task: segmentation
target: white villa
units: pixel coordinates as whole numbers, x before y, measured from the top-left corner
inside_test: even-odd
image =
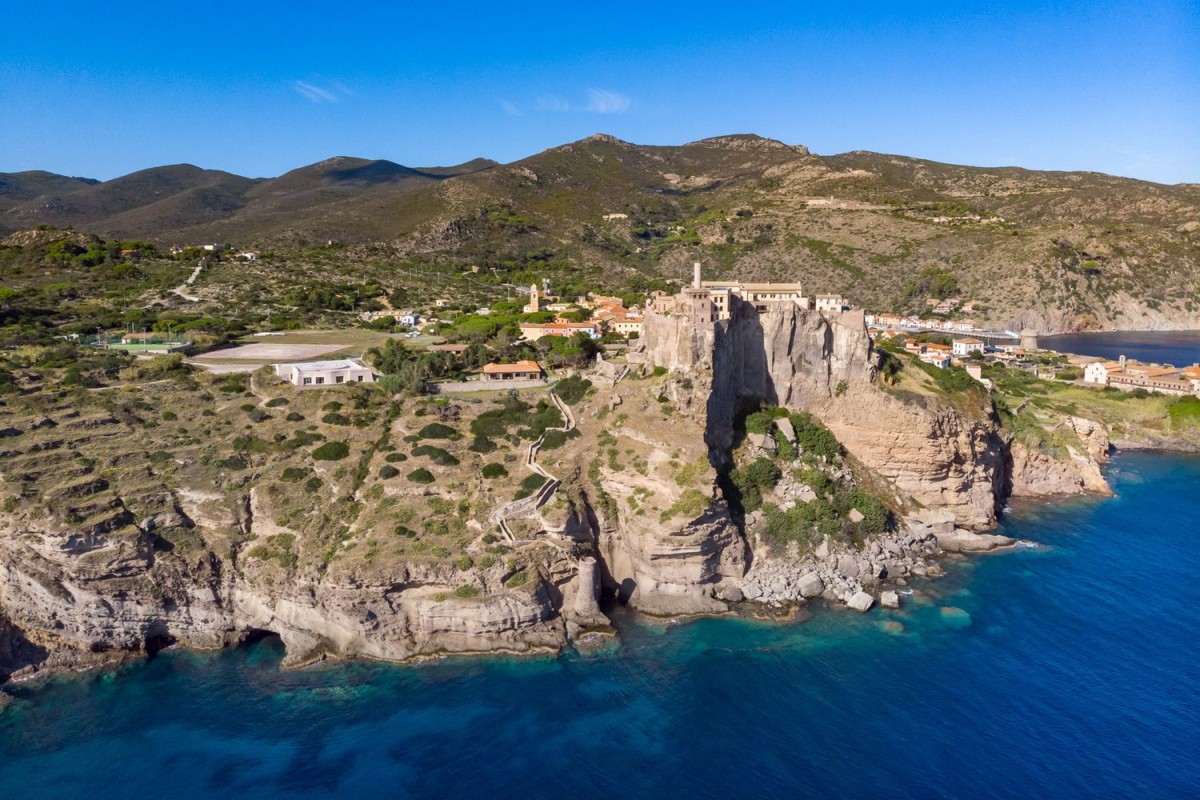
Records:
[[[972,337],[957,338],[953,342],[953,354],[958,357],[963,357],[968,355],[973,352],[984,353],[985,344],[982,340]]]
[[[345,359],[316,361],[273,365],[276,375],[301,388],[348,383],[367,383],[376,382],[378,378],[373,371],[359,360],[347,358]]]

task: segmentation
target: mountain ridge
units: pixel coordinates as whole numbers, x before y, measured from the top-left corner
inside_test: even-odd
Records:
[[[1200,328],[1200,188],[1193,184],[1168,185],[1098,173],[967,166],[859,150],[828,156],[752,134],[718,136],[679,145],[639,145],[598,133],[503,165],[483,159],[445,168],[413,168],[387,161],[338,156],[268,179],[251,179],[187,165],[154,168],[91,186],[59,179],[59,193],[0,207],[0,234],[51,223],[120,238],[136,237],[176,245],[221,240],[270,249],[329,242],[382,246],[396,258],[512,271],[567,270],[574,274],[600,275],[617,286],[638,275],[686,280],[692,260],[702,260],[708,275],[759,280],[798,280],[870,308],[925,312],[909,284],[928,269],[953,276],[961,297],[976,300],[979,320],[1054,330],[1102,328]]]

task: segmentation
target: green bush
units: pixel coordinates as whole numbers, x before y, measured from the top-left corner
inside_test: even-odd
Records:
[[[402,453],[397,452],[393,452],[385,455],[385,462],[389,463],[395,463],[407,461],[408,456]]]
[[[322,406],[322,411],[331,412],[339,412],[343,407],[342,403],[338,401],[330,401]]]
[[[424,456],[429,458],[434,463],[441,466],[457,466],[461,461],[444,449],[428,445],[420,445],[413,449],[412,454],[418,457]]]
[[[314,450],[312,454],[313,459],[324,461],[336,461],[346,458],[349,454],[349,447],[347,443],[343,441],[329,441]]]
[[[162,414],[162,421],[173,421],[177,420],[177,416],[175,412],[169,411],[164,411]]]
[[[564,431],[558,430],[550,430],[545,433],[542,445],[542,450],[551,450],[556,449],[564,445],[567,440],[567,435]]]
[[[282,474],[282,480],[289,482],[298,482],[310,474],[308,469],[297,467],[287,467]]]
[[[660,522],[664,523],[676,516],[684,516],[691,520],[700,515],[710,505],[710,498],[695,488],[685,490],[672,506],[660,513]]]
[[[407,479],[412,482],[422,484],[428,484],[434,482],[435,478],[427,469],[419,468],[407,474]]]
[[[484,478],[493,479],[505,477],[509,474],[507,469],[501,463],[488,463],[482,469],[482,474]]]
[[[493,440],[485,436],[476,436],[472,441],[468,448],[471,451],[481,454],[485,454],[493,452],[498,448]]]
[[[454,440],[461,438],[459,433],[452,427],[439,423],[432,423],[423,427],[417,434],[421,439],[445,439]]]
[[[320,489],[323,484],[322,480],[315,476],[308,479],[305,484],[305,490],[310,493],[314,493]]]
[[[532,495],[541,489],[546,482],[546,479],[536,474],[530,474],[521,481],[520,488],[513,499],[520,499]]]
[[[286,414],[285,420],[289,422],[300,422],[305,420],[305,417],[297,412],[293,411]]]
[[[379,478],[385,480],[393,478],[400,474],[399,470],[393,466],[389,465],[385,465],[378,471]]]
[[[270,400],[265,403],[266,407],[273,408],[283,406],[289,404],[289,400],[284,397],[278,397]]]
[[[563,402],[569,405],[574,405],[582,401],[593,384],[589,380],[581,378],[578,374],[560,380],[555,384],[554,391]]]
[[[790,420],[796,433],[798,443],[806,455],[810,454],[824,458],[832,461],[841,455],[842,449],[835,436],[826,428],[815,420],[806,412],[801,412],[790,415]]]
[[[474,598],[479,595],[479,591],[473,586],[467,585],[463,585],[456,588],[454,592],[455,596],[464,599]]]

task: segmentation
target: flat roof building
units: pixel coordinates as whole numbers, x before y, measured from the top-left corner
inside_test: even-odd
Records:
[[[376,382],[378,378],[373,371],[359,360],[347,358],[345,359],[316,361],[273,365],[276,375],[301,388],[314,388],[318,386],[335,385],[346,383],[369,383]]]

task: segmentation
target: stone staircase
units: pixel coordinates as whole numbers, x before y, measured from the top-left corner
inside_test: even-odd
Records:
[[[549,428],[535,441],[528,446],[525,467],[546,480],[534,495],[505,504],[490,515],[490,520],[498,526],[502,535],[511,543],[517,539],[506,521],[510,519],[527,516],[549,502],[561,484],[560,480],[547,471],[537,463],[537,455],[545,439],[545,434],[552,430],[556,430],[568,433],[576,427],[575,419],[569,407],[554,393],[550,391],[549,396],[564,418],[564,427]]]

